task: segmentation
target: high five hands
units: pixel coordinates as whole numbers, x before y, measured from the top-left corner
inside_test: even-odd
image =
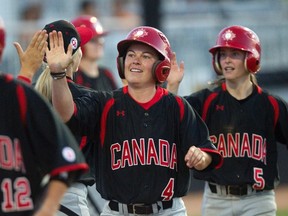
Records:
[[[57,73],[61,72],[66,71],[67,67],[72,63],[72,46],[70,43],[69,45],[66,53],[64,49],[64,43],[63,39],[62,32],[59,32],[53,31],[49,33],[49,46],[51,47],[47,47],[46,52],[46,56],[48,65],[50,69],[51,73]]]

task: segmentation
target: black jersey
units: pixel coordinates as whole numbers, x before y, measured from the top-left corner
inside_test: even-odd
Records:
[[[182,98],[174,95],[159,86],[157,92],[153,99],[149,103],[143,104],[137,103],[128,93],[128,88],[125,87],[111,92],[92,92],[74,101],[76,106],[75,114],[68,123],[69,127],[84,133],[88,127],[90,131],[94,131],[95,137],[99,149],[96,164],[96,181],[97,189],[105,200],[116,200],[122,203],[152,203],[163,200],[169,200],[175,197],[180,197],[186,194],[189,188],[189,170],[184,161],[184,157],[190,147],[194,145],[210,152],[216,158],[210,168],[217,166],[221,158],[219,153],[215,151],[215,147],[210,143],[207,127],[198,115],[194,113],[190,105]]]
[[[89,164],[89,171],[85,173],[84,174],[80,179],[79,181],[85,184],[90,186],[94,184],[95,182],[95,155],[97,150],[96,147],[95,143],[95,139],[93,139],[91,133],[89,134],[87,129],[85,129],[86,133],[82,134],[81,136],[79,135],[74,131],[72,131],[77,141],[78,141],[79,147],[84,155],[87,163]],[[68,82],[68,85],[72,95],[73,99],[80,97],[90,91],[92,90],[88,88],[77,84],[71,79],[72,78],[66,77]]]
[[[9,75],[1,75],[0,76],[0,142],[0,183],[1,187],[0,198],[0,212],[1,216],[27,216],[32,214],[32,212],[37,206],[44,188],[41,184],[42,178],[46,175],[55,176],[65,172],[75,171],[79,170],[79,175],[75,175],[72,179],[78,178],[80,174],[88,169],[83,156],[78,147],[76,141],[66,126],[62,123],[57,114],[53,112],[51,106],[47,103],[31,88],[23,83],[16,81]]]
[[[223,185],[235,185],[250,184],[256,189],[273,189],[279,180],[279,176],[277,166],[277,141],[287,146],[288,142],[288,113],[286,103],[281,99],[274,96],[263,90],[258,86],[254,86],[253,93],[244,100],[238,100],[231,96],[227,90],[224,82],[222,86],[212,89],[205,89],[185,97],[188,101],[201,116],[208,126],[210,134],[210,138],[224,158],[224,162],[221,169],[211,171],[208,176],[205,172],[205,179]]]
[[[117,85],[113,76],[113,73],[109,70],[108,69],[103,67],[99,67],[99,76],[94,78],[95,77],[90,77],[86,75],[83,71],[79,70],[73,75],[74,77],[73,79],[75,82],[76,83],[89,88],[100,91],[108,91],[115,90],[117,87]]]

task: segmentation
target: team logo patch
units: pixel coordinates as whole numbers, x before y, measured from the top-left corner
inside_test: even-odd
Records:
[[[145,31],[145,29],[141,28],[137,30],[133,33],[133,37],[136,38],[144,37],[148,35],[148,33],[149,32]]]
[[[78,40],[74,37],[72,37],[70,41],[71,45],[72,43],[72,48],[73,50],[77,49],[78,45]]]
[[[222,36],[223,39],[227,41],[232,40],[236,37],[235,32],[234,34],[231,30],[227,30]]]
[[[63,147],[62,153],[62,157],[63,155],[64,159],[70,162],[71,162],[75,161],[76,157],[74,150],[70,147],[65,147],[64,149]]]

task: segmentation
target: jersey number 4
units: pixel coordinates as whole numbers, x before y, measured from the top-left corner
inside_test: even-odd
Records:
[[[170,178],[169,182],[168,183],[163,191],[161,195],[163,197],[163,201],[168,201],[172,199],[174,194],[174,180],[175,182],[174,178]]]

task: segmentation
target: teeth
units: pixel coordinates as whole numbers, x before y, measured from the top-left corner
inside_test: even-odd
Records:
[[[234,69],[230,67],[226,67],[228,68],[225,68],[225,70],[232,70]]]
[[[141,72],[141,70],[137,69],[132,69],[129,71],[134,72]]]

